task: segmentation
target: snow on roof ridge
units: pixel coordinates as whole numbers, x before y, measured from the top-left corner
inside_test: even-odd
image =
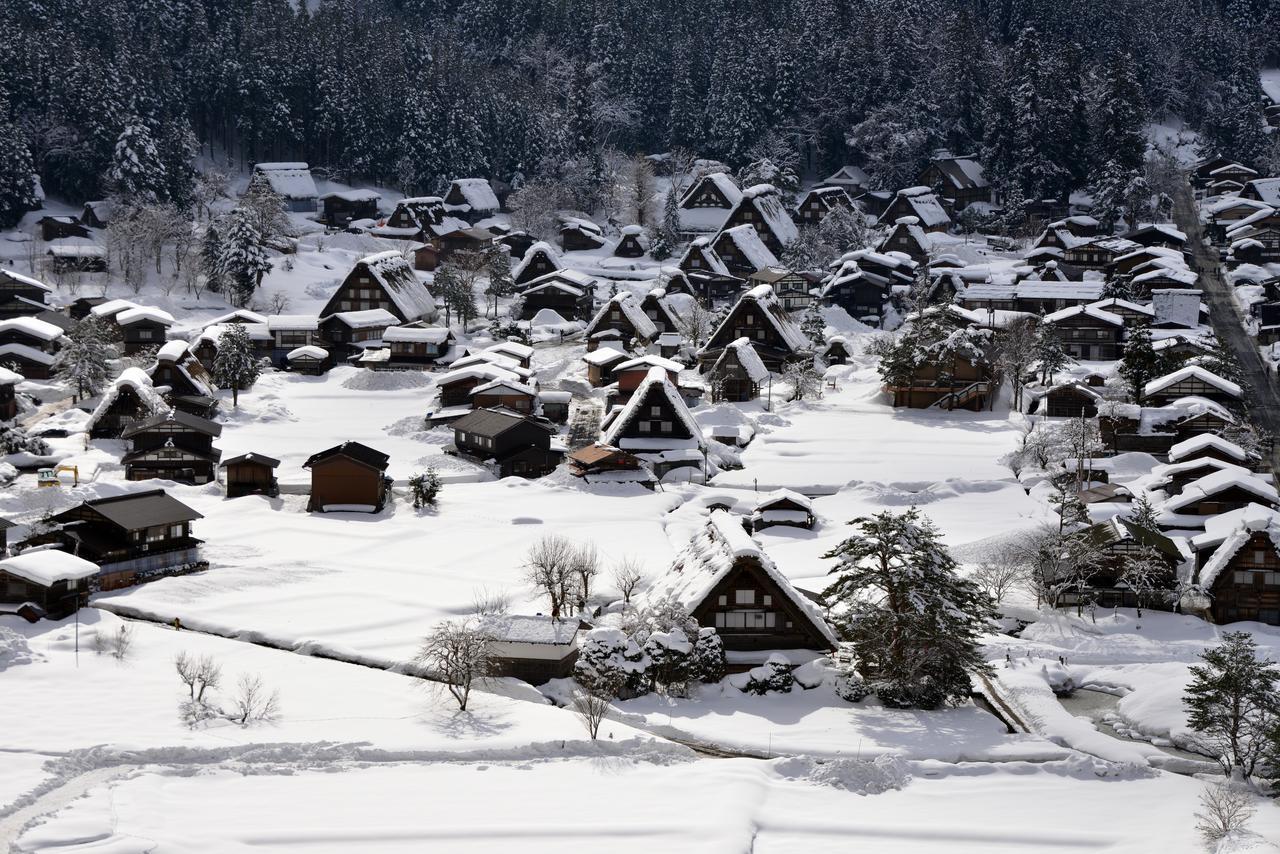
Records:
[[[1247,460],[1248,456],[1240,446],[1212,433],[1203,433],[1177,443],[1171,446],[1167,455],[1170,462],[1178,462],[1191,453],[1210,447],[1218,449],[1239,460]]]
[[[1243,391],[1239,385],[1231,381],[1221,377],[1197,365],[1189,365],[1149,382],[1144,388],[1144,396],[1158,392],[1186,379],[1194,378],[1217,388],[1234,397],[1243,397]]]

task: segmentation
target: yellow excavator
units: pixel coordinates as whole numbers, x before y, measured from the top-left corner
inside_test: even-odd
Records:
[[[78,486],[78,467],[69,465],[60,465],[55,468],[48,468],[40,469],[37,473],[37,481],[38,487],[60,487],[62,482],[59,476],[61,473],[68,472],[72,473],[74,478],[73,486]]]

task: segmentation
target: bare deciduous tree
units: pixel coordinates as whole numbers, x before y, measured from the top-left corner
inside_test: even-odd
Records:
[[[113,633],[105,633],[100,631],[95,634],[93,647],[96,654],[109,654],[118,661],[124,661],[129,655],[134,638],[131,627],[126,624],[121,624]]]
[[[466,710],[473,684],[491,674],[493,667],[490,637],[471,621],[445,621],[437,626],[425,639],[415,659],[431,676],[444,684],[462,711]]]
[[[630,556],[624,556],[616,564],[613,570],[612,578],[615,585],[622,597],[624,605],[629,605],[632,597],[641,584],[643,577],[639,560]]]
[[[596,740],[601,724],[606,717],[611,706],[609,693],[593,687],[580,690],[574,696],[572,703],[572,708],[574,712],[584,724],[592,740]]]
[[[578,546],[574,551],[572,567],[574,586],[573,593],[578,605],[579,609],[585,608],[590,598],[593,581],[600,571],[600,563],[596,546],[590,542]]]
[[[1206,786],[1200,796],[1201,810],[1194,814],[1198,820],[1197,828],[1206,844],[1211,846],[1231,834],[1245,829],[1255,812],[1252,793],[1241,783],[1220,782]]]
[[[473,613],[479,616],[501,616],[507,614],[510,609],[510,596],[505,590],[491,591],[486,587],[473,588],[472,599]]]
[[[1030,575],[1029,566],[1017,547],[1008,543],[1003,543],[988,550],[982,557],[971,576],[972,580],[997,603],[1001,603],[1010,592],[1025,585]]]
[[[556,535],[546,535],[532,546],[527,554],[525,568],[525,581],[537,591],[548,598],[552,618],[558,619],[569,604],[576,587],[575,569],[577,548],[566,538]]]
[[[279,691],[266,689],[259,675],[243,674],[238,681],[238,690],[233,702],[233,712],[231,719],[243,726],[253,723],[275,720],[279,712]]]
[[[174,659],[175,668],[181,681],[189,688],[189,699],[203,704],[206,691],[217,689],[221,683],[222,672],[219,664],[208,654],[195,657],[182,650]]]
[[[1026,318],[1012,323],[997,332],[994,341],[996,349],[996,357],[994,361],[1000,373],[1010,381],[1013,394],[1013,405],[1015,409],[1021,409],[1023,402],[1024,378],[1035,358],[1037,338],[1036,323],[1032,318]]]

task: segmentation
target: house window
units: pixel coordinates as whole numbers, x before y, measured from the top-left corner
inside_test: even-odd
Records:
[[[1266,561],[1266,555],[1265,551],[1254,551],[1253,562],[1258,565],[1265,565]]]
[[[169,538],[179,538],[184,536],[184,524],[176,524],[169,527]]]
[[[718,598],[718,606],[727,606],[727,595],[720,595]]]
[[[735,591],[735,604],[740,605],[750,605],[755,603],[755,591],[751,589],[739,589]]]
[[[140,340],[150,340],[153,336],[153,330],[144,328],[137,330],[137,338]]]
[[[638,421],[638,428],[639,432],[646,433],[650,432],[650,422],[646,421]]]
[[[762,604],[765,606],[772,606],[772,596],[769,594],[764,594],[762,597]]]
[[[661,424],[661,432],[668,433],[672,432],[673,426],[672,422],[668,421],[662,421]]]
[[[660,417],[662,413],[660,406],[650,406],[650,416],[655,417]]]

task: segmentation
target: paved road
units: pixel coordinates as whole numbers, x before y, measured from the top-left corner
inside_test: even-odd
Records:
[[[1190,186],[1185,184],[1174,200],[1174,218],[1179,228],[1187,234],[1189,247],[1193,253],[1193,266],[1199,274],[1199,284],[1209,307],[1212,325],[1219,336],[1235,353],[1242,369],[1245,382],[1247,415],[1251,423],[1280,440],[1280,394],[1277,390],[1276,379],[1266,368],[1258,351],[1256,341],[1245,332],[1244,320],[1232,295],[1231,288],[1224,279],[1216,248],[1204,243],[1202,230]],[[1280,475],[1280,441],[1273,446],[1271,461],[1272,472]]]

